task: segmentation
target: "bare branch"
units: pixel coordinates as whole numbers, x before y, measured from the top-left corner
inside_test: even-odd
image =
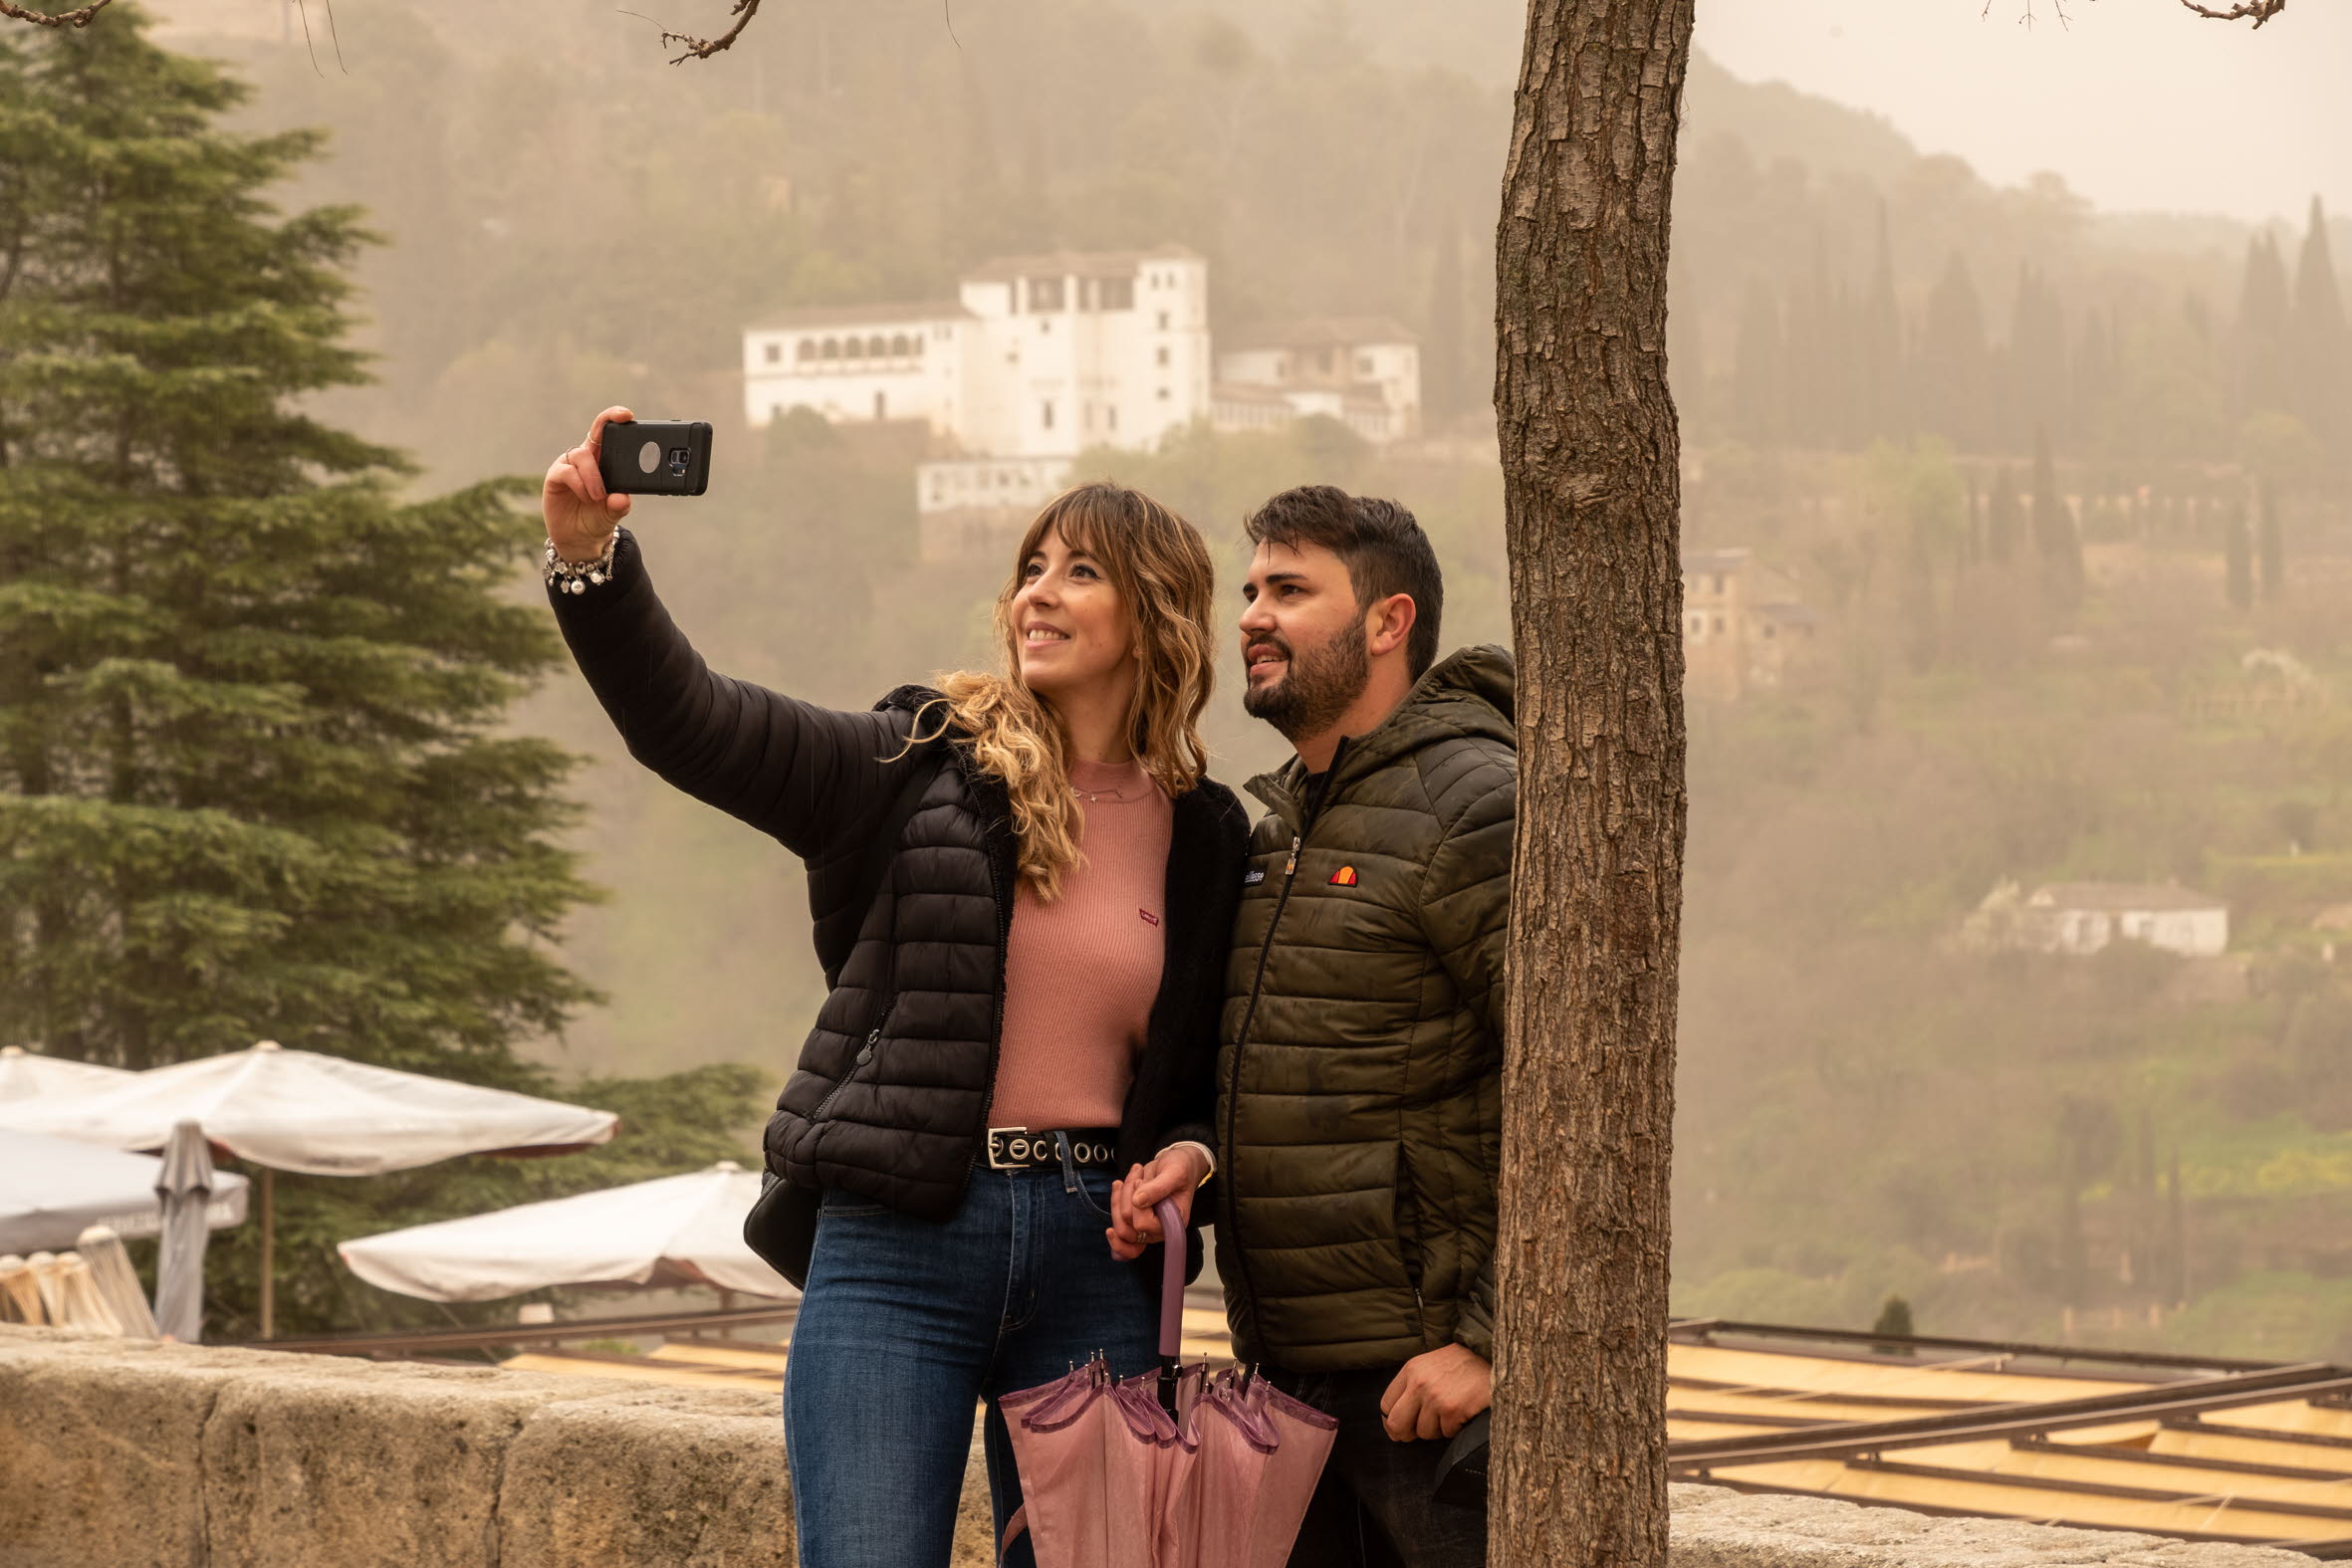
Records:
[[[2211,19],[2228,21],[2250,20],[2253,28],[2257,30],[2266,22],[2283,11],[2287,0],[2237,0],[2226,9],[2201,4],[2196,0],[2181,0],[2186,9],[2199,16]]]
[[[86,28],[113,0],[95,0],[74,10],[53,14],[34,11],[6,0],[0,0],[0,16],[26,22],[34,26]]]
[[[660,34],[660,41],[664,47],[674,43],[685,46],[685,52],[669,61],[674,65],[689,59],[705,59],[730,48],[758,12],[763,0],[734,0],[731,13],[736,19],[731,27],[716,39],[707,40],[665,30]]]

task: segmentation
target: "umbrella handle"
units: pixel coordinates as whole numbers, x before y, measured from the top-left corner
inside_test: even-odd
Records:
[[[1163,1199],[1154,1208],[1163,1232],[1164,1245],[1159,1353],[1164,1361],[1173,1361],[1180,1353],[1184,1285],[1188,1251],[1184,1218],[1172,1200]]]

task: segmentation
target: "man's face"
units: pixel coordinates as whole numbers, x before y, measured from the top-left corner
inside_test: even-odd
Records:
[[[1245,667],[1244,707],[1251,715],[1269,723],[1293,742],[1327,731],[1365,689],[1370,673],[1365,620],[1344,562],[1325,547],[1262,545],[1256,551],[1243,588],[1246,606],[1239,623]]]

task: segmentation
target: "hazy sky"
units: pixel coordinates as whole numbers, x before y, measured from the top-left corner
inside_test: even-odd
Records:
[[[2214,211],[2248,219],[2301,218],[2314,191],[2337,213],[2352,211],[2352,4],[2345,0],[2296,0],[2258,32],[2193,17],[2172,0],[2067,0],[2070,27],[2057,24],[2050,0],[2033,0],[2037,25],[2016,25],[2026,0],[1994,0],[1991,15],[1981,16],[1985,0],[1702,0],[1696,42],[1736,76],[1775,80],[1883,114],[1924,150],[1958,152],[1990,179],[2004,184],[2049,167],[2105,209]]]

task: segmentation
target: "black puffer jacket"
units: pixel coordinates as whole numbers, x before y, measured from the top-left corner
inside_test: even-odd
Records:
[[[583,594],[551,593],[566,642],[634,757],[674,785],[772,835],[805,860],[818,957],[839,980],[823,1004],[765,1135],[769,1169],[802,1187],[840,1187],[925,1219],[953,1216],[983,1145],[1003,1013],[1004,944],[1015,904],[1016,848],[1006,790],[957,744],[907,823],[898,853],[859,930],[847,929],[866,843],[919,760],[900,755],[927,690],[902,686],[865,714],[826,710],[711,671],[675,626],[652,589],[633,538],[622,535],[611,580]],[[1232,792],[1206,780],[1175,802],[1165,908],[1166,964],[1124,1114],[1118,1155],[1122,1168],[1181,1138],[1212,1142],[1214,1034],[1248,824]]]

